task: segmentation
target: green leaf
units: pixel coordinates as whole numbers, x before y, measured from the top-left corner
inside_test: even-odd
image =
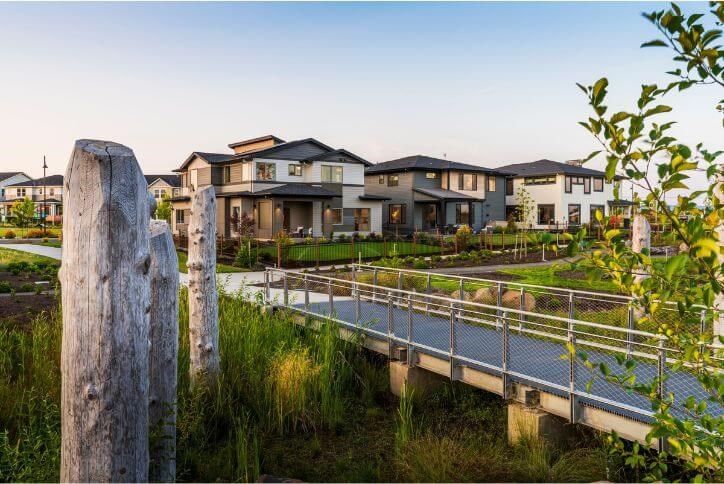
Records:
[[[655,40],[643,43],[640,47],[642,48],[651,47],[668,47],[668,44],[662,40],[656,39],[658,40]]]
[[[672,276],[680,270],[685,264],[688,257],[687,253],[682,253],[670,258],[666,263],[664,268],[665,276],[667,280],[671,280]]]
[[[671,107],[664,105],[659,105],[646,111],[643,116],[646,117],[662,113],[669,112],[673,109]]]
[[[607,78],[601,78],[594,84],[592,92],[592,97],[595,103],[600,102],[600,101],[605,93],[605,89],[608,85],[608,81]]]

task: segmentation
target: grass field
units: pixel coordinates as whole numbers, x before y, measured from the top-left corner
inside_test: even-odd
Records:
[[[61,264],[60,262],[54,259],[26,252],[9,249],[0,247],[0,268],[5,268],[10,262],[24,262],[33,263],[40,262]]]
[[[42,228],[34,227],[23,228],[13,227],[0,227],[0,238],[4,238],[5,234],[9,231],[15,232],[17,238],[21,238],[27,231],[34,230],[42,230]],[[62,229],[50,227],[47,229],[48,237],[57,237],[61,233]]]
[[[248,272],[248,269],[233,266],[225,264],[217,263],[217,273],[227,273],[244,272]],[[186,273],[189,271],[186,265],[188,257],[187,253],[182,251],[177,250],[179,270],[179,272]]]
[[[319,262],[351,261],[353,257],[356,261],[361,255],[362,259],[372,259],[396,255],[401,256],[414,255],[431,255],[440,253],[440,246],[417,244],[415,248],[412,242],[401,241],[397,242],[387,242],[385,251],[385,242],[355,242],[354,247],[354,257],[352,253],[352,244],[348,243],[319,244]],[[291,262],[308,263],[317,261],[317,246],[313,244],[294,244],[284,248],[283,260]],[[266,253],[273,258],[277,258],[277,250],[275,246],[261,248],[261,253]]]

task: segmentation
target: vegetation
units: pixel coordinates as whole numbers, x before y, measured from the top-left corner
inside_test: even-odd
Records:
[[[15,225],[20,228],[27,229],[28,225],[35,219],[35,203],[29,198],[23,198],[15,201],[12,206],[12,215]]]
[[[168,196],[164,193],[162,197],[160,202],[158,202],[155,213],[154,215],[156,219],[165,221],[170,223],[173,210],[171,202]]]
[[[0,247],[0,269],[8,269],[14,265],[21,263],[38,266],[59,266],[59,261],[54,259],[22,251],[4,248]]]
[[[216,267],[216,273],[228,273],[243,272],[247,271],[247,269],[217,262]],[[186,273],[188,272],[187,263],[188,257],[187,253],[183,251],[177,250],[178,261],[179,267],[179,272]]]

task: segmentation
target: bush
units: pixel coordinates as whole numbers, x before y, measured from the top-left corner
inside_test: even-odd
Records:
[[[27,282],[23,284],[22,284],[19,290],[19,292],[34,292],[35,290],[36,284],[30,283],[31,282]]]
[[[517,233],[518,229],[517,224],[515,220],[515,216],[512,214],[508,217],[507,222],[507,232],[512,234]]]
[[[458,254],[457,259],[458,260],[462,261],[466,261],[470,259],[470,255],[467,252],[463,251]]]
[[[19,261],[13,262],[8,263],[7,268],[8,271],[17,276],[21,273],[26,273],[33,272],[34,268],[31,264],[26,261]],[[35,266],[36,269],[39,266]]]
[[[456,231],[455,238],[459,249],[465,249],[469,246],[472,239],[472,232],[471,228],[467,225],[463,225]]]
[[[434,241],[433,237],[429,234],[425,232],[421,232],[417,233],[416,238],[417,243],[427,245],[431,245]]]
[[[250,250],[247,244],[242,243],[241,246],[237,252],[235,258],[234,265],[241,267],[250,268],[255,262],[256,257],[256,253],[254,250]]]
[[[350,239],[348,235],[344,234],[341,234],[337,237],[337,241],[341,243],[344,243],[349,242]]]
[[[7,239],[15,239],[16,237],[15,231],[9,230],[5,233],[4,238]]]
[[[408,256],[404,258],[404,263],[410,265],[408,264],[413,264],[415,261],[415,257],[411,256]]]
[[[438,255],[434,255],[430,257],[430,261],[434,263],[437,263],[441,261],[442,260],[442,256]]]
[[[46,234],[43,230],[39,229],[32,229],[34,230],[29,230],[27,233],[26,238],[42,238],[46,236]]]
[[[8,293],[12,292],[12,287],[8,281],[0,281],[0,293]]]
[[[412,266],[413,268],[418,270],[427,269],[429,268],[429,263],[423,258],[419,258],[414,261]]]

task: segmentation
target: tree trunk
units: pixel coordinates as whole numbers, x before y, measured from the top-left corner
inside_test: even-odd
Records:
[[[644,249],[650,250],[651,242],[651,230],[650,225],[645,216],[639,214],[634,217],[631,235],[632,245],[632,251],[636,253],[642,253]],[[640,282],[649,276],[644,274],[635,275],[635,281]],[[640,268],[637,272],[641,272]]]
[[[216,204],[214,186],[209,186],[195,191],[192,197],[191,210],[191,218],[189,225],[188,271],[189,277],[190,378],[192,386],[198,385],[215,384],[220,368],[218,318],[218,300],[215,275],[216,255],[215,243],[216,223]]]
[[[714,308],[719,313],[714,315],[713,328],[714,345],[720,346],[719,337],[724,337],[724,293],[720,293],[715,297]],[[720,204],[724,206],[724,174],[719,173],[716,185],[714,189],[714,194]],[[717,229],[720,252],[718,256],[719,265],[724,265],[724,253],[721,252],[721,247],[724,246],[724,219],[720,219]],[[720,283],[724,288],[724,275],[720,274]]]
[[[151,432],[150,461],[150,482],[175,482],[176,407],[178,341],[178,301],[179,287],[178,260],[168,223],[160,220],[152,220],[150,226],[150,250],[151,258],[150,275],[151,279],[150,350],[149,427]]]
[[[78,140],[65,175],[63,253],[61,270],[63,327],[61,365],[62,378],[61,401],[61,482],[110,481],[144,481],[148,479],[149,298],[149,210],[146,181],[131,149],[113,142],[86,140]]]

